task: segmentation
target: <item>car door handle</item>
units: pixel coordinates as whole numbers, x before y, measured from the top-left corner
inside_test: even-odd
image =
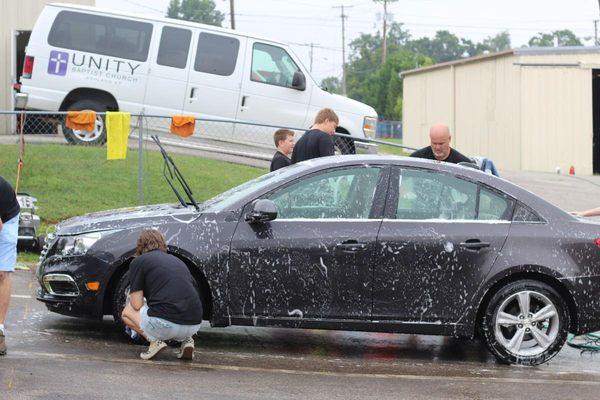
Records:
[[[476,239],[470,239],[468,240],[460,243],[460,247],[464,248],[468,250],[479,250],[484,248],[488,248],[490,247],[490,243],[486,242],[481,242],[480,240]]]
[[[195,101],[196,99],[196,95],[195,97],[196,92],[196,88],[194,87],[192,87],[190,91],[190,102]]]
[[[349,240],[344,242],[336,244],[336,249],[344,253],[355,253],[366,250],[367,248],[367,244],[365,243],[361,243],[355,240]]]
[[[247,109],[246,105],[246,101],[248,96],[244,96],[246,95],[242,96],[241,105],[241,110],[243,111]]]

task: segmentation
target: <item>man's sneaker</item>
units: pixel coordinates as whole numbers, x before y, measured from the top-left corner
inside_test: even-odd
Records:
[[[6,355],[7,349],[5,341],[4,331],[0,330],[0,356],[5,355]]]
[[[160,340],[156,340],[158,341],[151,341],[147,351],[142,353],[140,353],[140,357],[145,360],[149,360],[156,356],[162,350],[167,347],[167,344]]]
[[[194,340],[191,336],[189,338],[182,342],[180,349],[180,350],[177,355],[177,358],[185,360],[191,360],[193,359],[194,347],[195,345]]]

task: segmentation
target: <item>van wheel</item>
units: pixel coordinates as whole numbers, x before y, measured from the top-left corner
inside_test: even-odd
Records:
[[[569,312],[565,301],[551,286],[534,280],[522,280],[510,283],[498,291],[491,299],[487,306],[481,323],[483,337],[489,350],[502,362],[507,363],[533,366],[546,362],[556,355],[561,349],[566,341],[570,322]]]
[[[117,284],[112,295],[112,303],[111,305],[113,318],[117,327],[117,330],[127,337],[129,341],[138,344],[146,344],[148,343],[143,337],[139,336],[135,339],[126,334],[125,329],[126,327],[121,318],[121,314],[124,308],[130,291],[129,282],[129,270],[122,275]]]
[[[62,129],[64,136],[68,143],[82,145],[103,145],[106,141],[106,133],[105,120],[104,116],[97,115],[96,118],[95,129],[90,132],[82,130],[73,130],[66,127],[66,116],[62,123]],[[93,100],[79,100],[68,107],[68,111],[86,111],[105,112],[107,107]]]
[[[336,136],[334,136],[334,149],[336,155],[341,154],[341,155],[352,154],[356,153],[354,142],[351,138],[347,138]]]

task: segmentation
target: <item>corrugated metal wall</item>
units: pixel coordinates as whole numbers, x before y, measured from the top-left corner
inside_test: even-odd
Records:
[[[11,105],[12,91],[12,86],[15,78],[12,74],[12,64],[14,60],[12,52],[12,36],[14,31],[23,30],[23,31],[32,30],[38,16],[42,10],[45,4],[56,2],[48,0],[0,0],[0,42],[0,58],[2,61],[0,64],[0,109],[5,110],[10,109]],[[84,5],[95,5],[95,0],[68,0],[69,3]],[[0,132],[7,131],[3,128]]]
[[[468,63],[447,66],[404,76],[404,143],[409,146],[420,147],[429,144],[428,127],[435,122],[447,123],[453,131],[453,146],[467,155],[479,155],[491,158],[500,168],[512,170],[528,170],[553,172],[557,166],[565,173],[572,164],[579,174],[592,174],[592,77],[591,68],[600,64],[599,54],[514,55],[510,53],[501,57],[492,57]],[[441,90],[444,102],[432,102],[427,100]],[[582,64],[579,66],[530,66],[538,63],[553,64]],[[454,96],[448,95],[452,87],[455,92]]]

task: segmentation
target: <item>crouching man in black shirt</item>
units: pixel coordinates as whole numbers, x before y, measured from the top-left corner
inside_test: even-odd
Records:
[[[167,247],[163,235],[155,230],[142,231],[137,243],[136,256],[129,268],[130,286],[129,302],[122,312],[122,319],[125,324],[147,339],[150,343],[148,350],[139,356],[143,359],[151,359],[167,346],[166,340],[183,341],[177,358],[192,360],[194,349],[194,341],[192,337],[199,329],[202,321],[202,303],[193,278],[185,263],[176,257],[166,253]]]
[[[430,146],[423,148],[412,153],[411,157],[421,158],[441,161],[458,164],[458,163],[463,162],[473,163],[473,161],[459,152],[450,147],[451,137],[448,126],[441,124],[436,124],[431,127],[430,132]]]

